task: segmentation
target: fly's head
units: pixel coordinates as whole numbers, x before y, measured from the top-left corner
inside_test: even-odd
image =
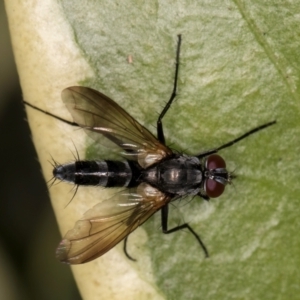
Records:
[[[227,184],[231,184],[231,181],[234,176],[232,173],[228,172],[226,168],[226,164],[223,158],[217,154],[213,154],[205,158],[203,166],[205,167],[203,173],[204,177],[203,186],[203,190],[200,194],[203,198],[208,200],[210,198],[216,198],[222,195],[224,191]]]

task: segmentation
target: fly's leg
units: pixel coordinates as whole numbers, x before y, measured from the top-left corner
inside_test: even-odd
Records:
[[[129,254],[127,250],[127,248],[128,236],[126,236],[124,240],[123,250],[125,255],[126,255],[127,258],[133,261],[138,261],[135,259],[131,256]]]
[[[204,252],[206,258],[210,256],[206,247],[202,241],[200,237],[189,225],[190,224],[185,223],[181,225],[175,227],[171,229],[168,229],[168,204],[162,207],[161,212],[161,214],[162,230],[164,234],[168,234],[184,229],[188,229],[190,232],[196,239],[200,245]]]
[[[181,35],[178,35],[178,41],[177,46],[176,59],[175,72],[173,90],[171,96],[169,100],[160,114],[157,121],[157,137],[159,141],[163,144],[165,144],[165,139],[164,135],[163,130],[162,120],[164,116],[170,107],[172,103],[176,96],[177,89],[177,85],[179,66],[180,49],[181,43]]]
[[[41,109],[40,108],[36,106],[31,104],[28,102],[24,100],[23,99],[23,103],[28,106],[34,109],[47,115],[52,117],[69,125],[76,127],[81,127],[76,122],[72,122],[64,119],[51,113]]]
[[[266,128],[275,124],[276,124],[276,120],[269,122],[252,129],[239,137],[227,143],[222,145],[219,147],[203,152],[195,156],[199,157],[197,158],[202,158],[217,152],[221,150],[229,147],[238,142],[255,133]]]

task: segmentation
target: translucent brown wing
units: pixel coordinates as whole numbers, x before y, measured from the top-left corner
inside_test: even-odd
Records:
[[[166,195],[158,190],[145,183],[141,183],[137,188],[132,188],[117,194],[110,199],[106,200],[95,206],[84,214],[83,218],[77,221],[73,229],[67,232],[64,238],[59,245],[57,249],[57,257],[60,261],[72,264],[78,264],[90,261],[104,254],[112,248],[140,225],[146,221],[150,216],[171,200],[171,197]]]
[[[158,162],[164,158],[172,155],[172,151],[166,146],[159,142],[154,135],[136,121],[123,109],[116,103],[108,97],[97,91],[86,87],[74,86],[66,89],[62,91],[62,98],[76,123],[86,130],[87,134],[97,141],[100,133],[123,149],[122,155],[129,159],[138,161],[141,167],[145,168],[153,164]]]

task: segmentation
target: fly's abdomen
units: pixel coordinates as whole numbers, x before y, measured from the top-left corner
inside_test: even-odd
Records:
[[[71,163],[56,166],[53,171],[53,176],[59,180],[71,183],[78,185],[91,185],[95,186],[97,185],[105,187],[125,187],[134,185],[138,176],[138,169],[135,163],[127,161],[78,161]]]

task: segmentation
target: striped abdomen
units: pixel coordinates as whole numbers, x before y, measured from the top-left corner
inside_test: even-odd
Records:
[[[135,162],[127,161],[114,161],[107,160],[103,161],[78,161],[66,164],[55,166],[53,172],[53,176],[58,179],[64,181],[78,185],[97,185],[105,187],[124,187],[133,186],[137,184],[137,180],[140,174],[139,167]]]

